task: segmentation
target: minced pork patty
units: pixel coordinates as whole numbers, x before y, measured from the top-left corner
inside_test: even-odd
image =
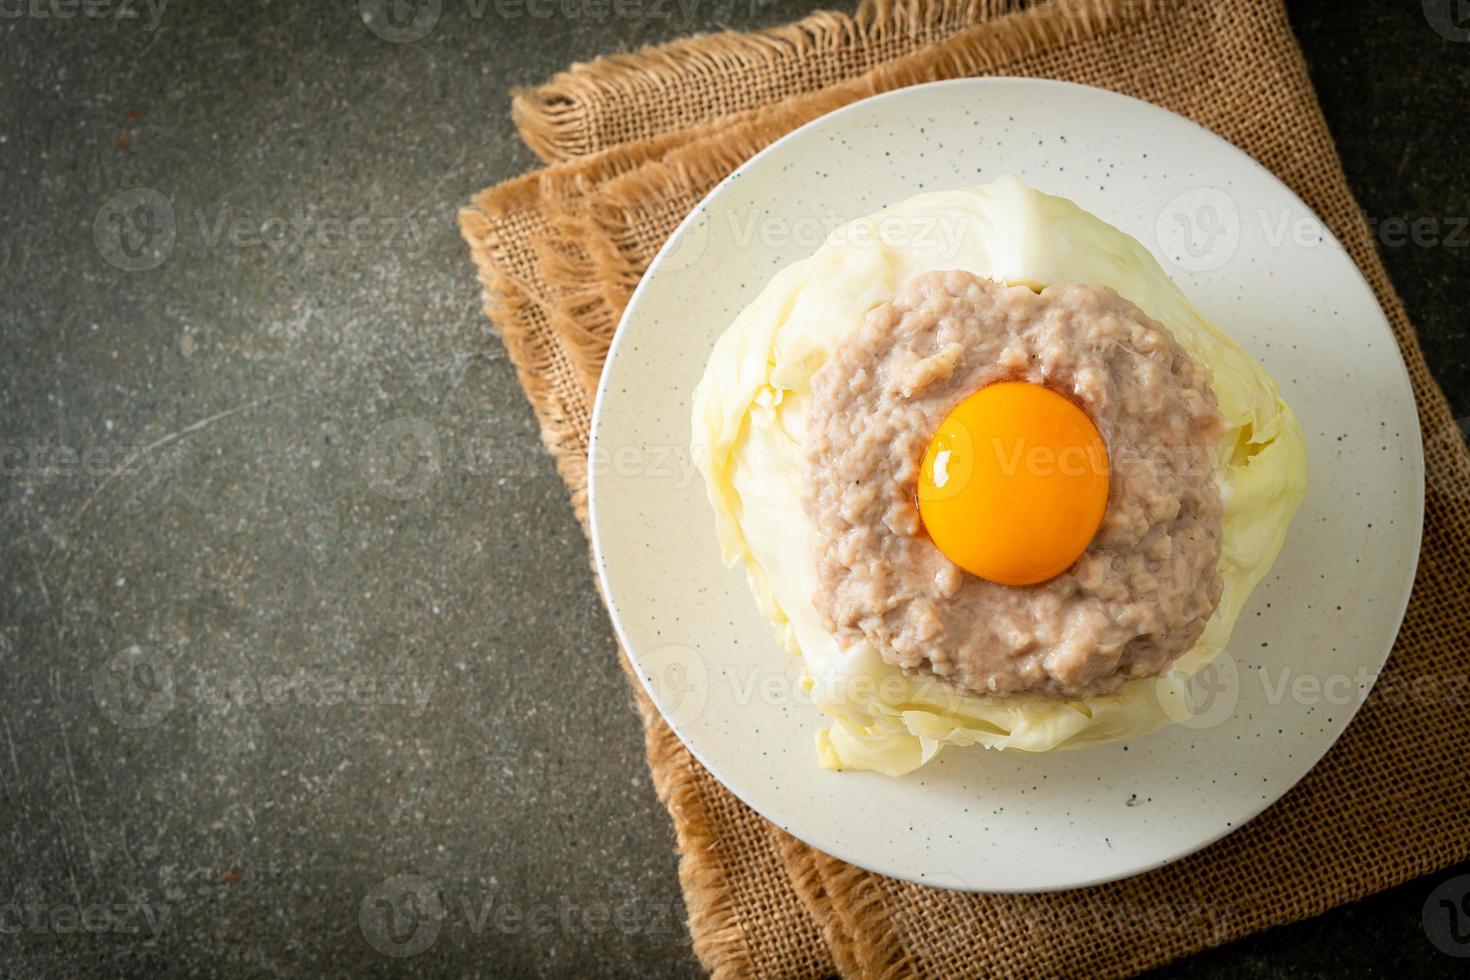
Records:
[[[875,308],[814,377],[808,420],[804,505],[817,530],[815,607],[844,648],[866,636],[890,664],[943,677],[970,693],[1077,698],[1112,692],[1129,679],[1156,675],[1194,645],[1221,597],[1220,548],[1222,505],[1212,471],[1214,449],[1224,430],[1207,369],[1189,357],[1165,328],[1109,288],[1087,285],[1007,286],[960,271],[923,273],[904,284],[893,302]],[[933,545],[922,527],[915,494],[922,455],[937,426],[960,401],[990,382],[1026,379],[1072,397],[1092,418],[1109,449],[1110,495],[1102,526],[1075,566],[1048,582],[1020,588],[995,584],[960,569]]]

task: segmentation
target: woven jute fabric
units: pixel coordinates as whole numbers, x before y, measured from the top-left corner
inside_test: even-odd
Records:
[[[511,355],[581,519],[586,519],[586,455],[592,400],[607,346],[639,277],[668,234],[714,184],[759,149],[807,120],[868,95],[930,80],[979,75],[1051,77],[1113,89],[1185,114],[1240,146],[1283,179],[1336,231],[1383,305],[1409,369],[1425,437],[1428,474],[1423,552],[1410,605],[1387,670],[1341,740],[1299,785],[1256,820],[1188,859],[1125,881],[1078,891],[1040,895],[973,895],[923,888],[862,871],[795,841],[746,808],[694,760],[633,683],[655,785],[674,822],[694,949],[715,976],[817,977],[837,973],[864,977],[1088,974],[1122,976],[1265,927],[1303,918],[1470,856],[1470,722],[1463,683],[1470,665],[1470,459],[1346,183],[1280,0],[1061,0],[1049,3],[886,2],[867,4],[854,16],[823,12],[776,31],[708,36],[576,67],[517,99],[515,112],[526,142],[555,165],[482,192],[459,217],[486,292],[487,311]]]

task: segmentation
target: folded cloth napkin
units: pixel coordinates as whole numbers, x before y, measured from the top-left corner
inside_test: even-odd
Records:
[[[1462,771],[1470,750],[1470,717],[1463,706],[1470,638],[1470,457],[1353,201],[1280,0],[1056,0],[1049,2],[878,0],[850,16],[825,11],[773,31],[710,35],[575,67],[516,99],[514,112],[526,143],[553,165],[481,192],[459,218],[486,292],[486,308],[515,364],[581,520],[586,518],[586,454],[593,396],[609,341],[640,275],[674,227],[720,179],[761,148],[803,123],[860,98],[915,83],[980,74],[1049,77],[1113,89],[1183,113],[1235,143],[1288,183],[1338,235],[1370,284],[1392,324],[1417,397],[1429,468],[1424,547],[1411,602],[1386,673],[1339,743],[1298,786],[1256,820],[1191,858],[1128,880],[1071,892],[1036,895],[963,894],[921,887],[859,870],[791,838],[746,808],[691,757],[634,682],[654,783],[675,824],[694,950],[715,976],[821,977],[835,973],[862,977],[1091,974],[1126,975],[1263,928],[1309,916],[1470,856],[1470,783]]]

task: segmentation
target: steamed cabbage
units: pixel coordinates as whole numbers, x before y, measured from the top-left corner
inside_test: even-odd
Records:
[[[1141,244],[1065,199],[1039,193],[1010,177],[980,188],[922,194],[838,229],[815,254],[782,270],[719,338],[693,400],[693,455],[705,479],[725,563],[743,562],[759,609],[777,627],[781,643],[804,664],[803,684],[830,722],[817,736],[818,761],[825,767],[874,770],[896,776],[922,766],[945,746],[975,746],[1036,752],[1082,747],[1140,736],[1194,713],[1187,679],[1222,651],[1246,599],[1276,558],[1307,483],[1303,431],[1267,373],[1233,341],[1199,314]],[[956,268],[1004,282],[1039,286],[1067,282],[1108,286],[1168,327],[1186,352],[1211,369],[1220,412],[1230,425],[1215,454],[1214,471],[1224,505],[1221,564],[1223,596],[1198,643],[1165,676],[1130,681],[1114,694],[1073,701],[970,695],[935,677],[904,675],[865,640],[843,649],[823,627],[810,601],[816,586],[813,528],[802,510],[803,440],[811,378],[872,307],[892,299],[903,282],[922,272]]]

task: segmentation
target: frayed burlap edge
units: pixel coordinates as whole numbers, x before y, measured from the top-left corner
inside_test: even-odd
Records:
[[[705,187],[772,142],[772,134],[785,132],[859,98],[921,82],[981,72],[1037,48],[1055,46],[1124,26],[1133,18],[1147,16],[1165,0],[1067,0],[1019,12],[1011,0],[918,0],[910,6],[888,0],[865,3],[850,21],[870,33],[881,32],[882,17],[894,18],[913,34],[927,18],[953,18],[958,10],[993,18],[950,33],[947,40],[961,42],[961,53],[935,59],[933,48],[892,60],[870,73],[801,98],[740,113],[641,142],[624,144],[483,190],[458,217],[485,289],[487,315],[499,326],[533,404],[550,403],[542,418],[542,434],[572,492],[574,509],[580,520],[586,520],[586,459],[563,460],[566,454],[585,456],[585,442],[574,435],[583,414],[560,402],[551,382],[560,358],[570,361],[590,403],[616,320],[643,271],[618,252],[600,249],[590,256],[579,252],[581,242],[603,243],[608,237],[585,233],[609,212],[637,206],[654,195]],[[536,238],[535,247],[548,265],[548,281],[568,285],[568,291],[549,301],[508,274],[495,219],[555,199],[571,214],[557,217],[558,227]],[[505,323],[525,323],[527,305],[543,305],[566,349],[545,347],[531,330],[505,331]],[[824,21],[812,28],[814,45],[829,46],[854,36],[850,25]],[[668,48],[695,49],[702,40],[733,43],[746,35],[725,34],[676,42]],[[585,87],[596,82],[598,62],[582,68],[575,85]],[[679,59],[657,61],[653,79],[678,70]],[[594,187],[598,198],[589,211],[574,203]],[[661,56],[665,49],[651,49],[634,58]],[[583,273],[597,272],[590,286]],[[942,55],[956,45],[939,45]]]
[[[674,145],[604,183],[590,207],[560,228],[560,249],[570,242],[588,242],[592,252],[580,260],[565,256],[547,270],[548,279],[571,289],[556,308],[575,338],[576,356],[593,391],[617,323],[651,256],[642,256],[638,263],[617,242],[630,212],[636,212],[648,201],[683,200],[691,209],[711,186],[783,134],[861,98],[924,82],[984,72],[1039,48],[1055,47],[1123,27],[1160,6],[1155,0],[1130,1],[1111,8],[1097,0],[1063,0],[1021,13],[1006,13],[953,33],[942,44],[896,59],[842,84],[691,128]],[[983,4],[988,12],[1011,8],[1014,4]],[[948,7],[925,3],[925,8],[948,14]],[[857,13],[864,22],[873,22],[865,6]],[[601,155],[591,166],[601,166]]]
[[[617,144],[646,140],[818,89],[837,77],[850,77],[868,70],[886,59],[911,53],[963,27],[1021,10],[1029,0],[870,0],[852,15],[822,10],[794,23],[756,32],[729,31],[691,37],[629,55],[612,55],[572,66],[543,85],[513,92],[512,115],[527,145],[545,161],[554,162],[588,156]],[[667,117],[658,118],[637,110],[653,100],[667,100],[671,82],[697,78],[702,97],[679,100]],[[781,80],[768,89],[751,94],[749,82],[751,76]],[[609,131],[608,116],[616,117],[615,130]]]

